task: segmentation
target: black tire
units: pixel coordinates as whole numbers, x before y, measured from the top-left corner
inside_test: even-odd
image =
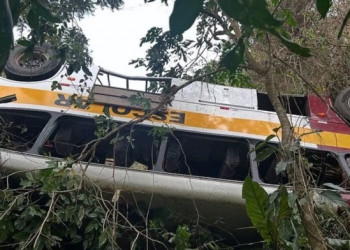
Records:
[[[336,98],[334,105],[334,107],[340,114],[344,118],[348,120],[350,120],[350,87],[347,88],[340,92]]]
[[[55,74],[60,68],[62,64],[62,61],[48,43],[41,46],[36,46],[32,54],[27,56],[25,53],[26,47],[18,45],[12,50],[9,57],[6,65],[4,69],[6,74],[7,78],[12,80],[27,81],[37,81],[47,79]]]

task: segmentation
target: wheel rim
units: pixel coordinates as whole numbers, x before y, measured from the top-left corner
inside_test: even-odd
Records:
[[[39,52],[33,52],[32,54],[28,55],[24,54],[19,56],[17,60],[17,63],[20,67],[28,69],[39,68],[47,62],[49,58],[44,54]]]

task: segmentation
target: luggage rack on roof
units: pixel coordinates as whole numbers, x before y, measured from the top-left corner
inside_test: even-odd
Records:
[[[115,88],[116,87],[122,88],[124,87],[119,87],[120,85],[120,80],[118,83],[117,81],[113,82],[113,80],[122,79],[125,81],[124,89],[130,90],[134,90],[153,93],[157,94],[161,94],[160,90],[158,89],[164,88],[168,88],[170,87],[172,78],[166,77],[146,77],[128,76],[117,73],[100,68],[98,75],[97,80],[101,85],[105,85],[105,82],[107,82],[108,86],[113,86],[115,82],[116,84]],[[140,88],[140,84],[138,83],[139,86],[131,86],[131,81],[140,82],[144,82],[144,87],[142,91]],[[100,76],[103,76],[104,74],[107,76],[106,81],[103,81]]]
[[[101,68],[98,74],[97,80],[99,84],[94,84],[92,91],[94,100],[94,103],[101,104],[116,105],[126,107],[131,107],[135,109],[146,109],[142,105],[132,104],[129,98],[133,95],[137,95],[139,93],[145,98],[149,100],[150,108],[156,108],[161,101],[161,96],[162,90],[170,87],[171,83],[171,78],[163,77],[143,77],[127,76],[106,70]],[[165,111],[167,107],[163,107],[162,110]],[[106,75],[105,79],[101,78]]]

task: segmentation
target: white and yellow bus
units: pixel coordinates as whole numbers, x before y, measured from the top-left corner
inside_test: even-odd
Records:
[[[177,93],[170,105],[140,124],[124,128],[119,134],[124,137],[114,145],[107,141],[100,143],[96,149],[94,157],[86,169],[86,176],[102,187],[126,197],[120,202],[148,201],[155,207],[159,206],[177,208],[189,215],[199,212],[209,223],[221,218],[224,223],[220,225],[230,230],[250,225],[245,213],[244,201],[242,197],[242,182],[248,174],[271,193],[284,178],[275,174],[276,157],[272,155],[260,162],[256,162],[256,153],[253,149],[280,126],[278,118],[266,94],[260,93],[256,90],[216,85],[203,82],[194,82]],[[92,75],[87,78],[82,71],[68,76],[65,66],[50,61],[50,53],[45,53],[32,62],[21,62],[21,48],[16,53],[9,58],[12,65],[6,67],[7,78],[0,78],[0,115],[1,133],[0,150],[1,168],[7,171],[29,171],[46,168],[48,160],[55,158],[77,157],[89,141],[95,139],[96,123],[94,118],[108,110],[115,123],[122,124],[141,116],[146,112],[129,102],[129,96],[139,93],[150,100],[151,108],[161,101],[161,93],[147,91],[151,85],[181,85],[184,80],[165,78],[127,77],[92,65],[89,69]],[[290,121],[300,139],[301,149],[311,164],[316,186],[331,183],[342,187],[346,196],[350,171],[350,127],[335,113],[329,98],[323,99],[315,95],[302,96],[285,96],[281,98],[288,106]],[[88,92],[93,92],[94,102],[87,107],[71,105],[70,95],[85,93],[87,98]],[[161,128],[167,132],[161,140],[156,141],[153,128]],[[79,173],[85,168],[86,163],[76,163],[74,169]],[[345,91],[340,98],[346,107],[349,100]],[[52,82],[59,82],[61,89],[51,90]],[[142,169],[134,169],[135,163],[142,165]],[[278,144],[278,136],[269,142]]]

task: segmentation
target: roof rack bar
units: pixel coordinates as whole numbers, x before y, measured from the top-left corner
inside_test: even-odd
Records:
[[[111,74],[107,73],[108,85],[109,86],[111,86],[110,79],[110,75]]]
[[[102,73],[106,73],[106,74],[122,78],[130,80],[151,81],[163,81],[170,84],[172,78],[168,77],[144,77],[132,76],[128,76],[114,72],[100,68],[100,70]]]
[[[97,77],[97,79],[100,84],[100,85],[104,85],[103,84],[99,77]]]

